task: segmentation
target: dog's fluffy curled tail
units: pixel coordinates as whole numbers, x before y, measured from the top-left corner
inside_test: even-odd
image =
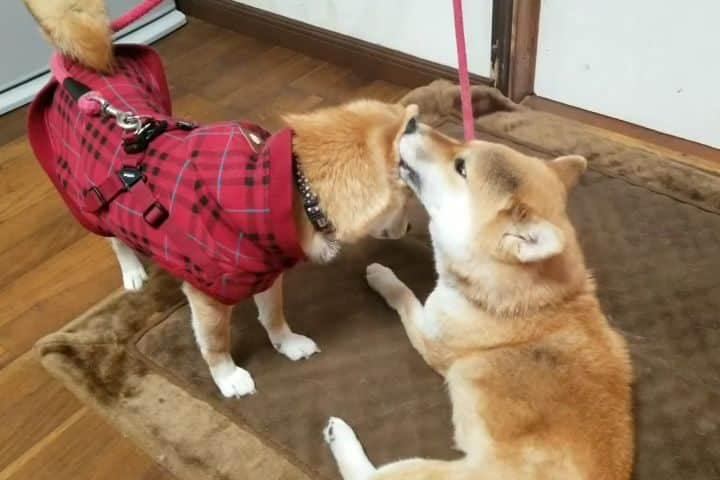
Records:
[[[52,44],[65,55],[74,59],[85,66],[104,73],[111,71],[113,67],[112,34],[104,0],[22,0]]]

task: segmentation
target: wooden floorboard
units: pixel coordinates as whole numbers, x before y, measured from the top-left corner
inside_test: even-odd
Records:
[[[82,409],[82,404],[49,375],[35,360],[31,352],[2,370],[0,377],[0,392],[2,392],[2,408],[0,412],[0,473],[45,437],[53,432],[71,416]],[[42,412],[42,422],[33,420]]]
[[[17,140],[16,144],[25,144],[24,139],[26,128],[27,107],[23,107],[0,116],[2,126],[0,128],[0,145],[2,145],[4,150],[5,146],[12,143]],[[3,162],[3,157],[0,157],[0,162]]]
[[[75,480],[101,479],[166,480],[175,478],[74,397],[40,367],[32,347],[39,338],[58,329],[122,285],[119,270],[107,241],[87,233],[75,222],[33,157],[25,136],[26,107],[0,117],[0,265],[4,265],[0,275],[0,480],[70,479]],[[281,112],[299,112],[352,98],[369,97],[391,101],[401,97],[408,90],[265,42],[192,19],[186,27],[155,45],[165,64],[176,116],[207,122],[235,118],[255,121],[272,130],[281,127]]]

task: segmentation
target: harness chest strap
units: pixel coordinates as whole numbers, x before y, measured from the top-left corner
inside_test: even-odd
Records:
[[[162,133],[168,130],[166,120],[157,121],[152,118],[132,140],[127,139],[123,141],[123,148],[134,160],[111,174],[98,185],[92,185],[85,191],[83,208],[92,213],[97,213],[104,208],[120,194],[131,189],[138,183],[144,183],[144,176],[143,153],[151,141]],[[191,124],[176,122],[176,128],[188,128]],[[152,203],[160,205],[156,200]]]
[[[151,128],[145,130],[141,135],[137,135],[131,142],[125,141],[125,151],[135,157],[135,161],[110,175],[98,185],[91,185],[85,192],[83,200],[83,209],[96,214],[109,205],[117,196],[132,189],[134,196],[143,203],[148,205],[143,214],[144,219],[152,226],[156,227],[166,219],[169,214],[154,196],[145,182],[142,153],[152,140],[168,130],[166,120],[159,121],[152,120]],[[246,132],[241,126],[240,131],[246,137],[248,144],[256,154],[264,144],[261,136],[252,131]],[[194,124],[188,122],[176,121],[173,128],[184,130],[195,128]]]
[[[167,130],[167,121],[159,121],[151,120],[150,128],[154,132],[152,136],[143,137],[139,135],[131,141],[124,140],[124,148],[134,161],[130,162],[111,174],[97,185],[90,185],[83,196],[83,209],[92,213],[98,214],[101,210],[105,208],[120,194],[132,190],[134,196],[147,206],[144,210],[144,218],[152,226],[158,226],[167,216],[167,212],[154,196],[147,185],[144,176],[143,153],[150,141],[161,133]]]
[[[127,188],[120,179],[118,175],[112,174],[105,180],[101,184],[92,186],[85,191],[83,209],[92,213],[97,213],[104,208],[122,192]]]
[[[97,213],[108,205],[120,194],[131,190],[134,197],[143,205],[147,205],[142,214],[146,223],[156,228],[168,217],[168,212],[155,197],[143,179],[143,172],[141,167],[123,167],[115,174],[111,175],[99,185],[90,187],[86,192],[84,198],[84,208],[93,213]]]
[[[123,148],[134,160],[109,176],[98,185],[90,185],[84,195],[82,208],[86,211],[97,214],[106,207],[121,193],[133,190],[133,194],[141,203],[148,206],[143,210],[143,217],[150,226],[157,227],[167,218],[168,212],[156,199],[145,182],[142,162],[144,158],[142,154],[150,142],[168,129],[168,120],[149,119],[145,122],[130,112],[123,112],[113,107],[85,85],[71,77],[67,76],[62,81],[63,86],[77,102],[81,111],[90,116],[107,115],[114,116],[119,127],[128,132],[133,131],[133,137],[123,139]],[[192,123],[176,122],[174,128],[191,129],[195,127]]]

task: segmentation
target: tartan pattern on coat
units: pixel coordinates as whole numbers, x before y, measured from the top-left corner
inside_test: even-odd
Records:
[[[76,218],[88,229],[100,235],[117,237],[167,270],[224,303],[232,303],[268,288],[279,274],[304,257],[298,241],[292,214],[292,132],[286,129],[271,135],[259,126],[245,122],[222,122],[198,127],[192,130],[170,129],[153,140],[144,152],[128,155],[122,148],[123,133],[112,118],[87,115],[79,110],[76,102],[62,85],[52,80],[37,97],[30,108],[29,138],[39,161]],[[67,62],[66,67],[74,79],[88,86],[117,108],[168,121],[173,126],[168,88],[159,58],[151,48],[138,46],[120,46],[115,50],[119,69],[112,75],[104,76]],[[170,215],[157,229],[143,219],[143,212],[148,208],[147,201],[134,194],[135,186],[119,195],[97,214],[83,210],[85,192],[117,172],[122,166],[141,164],[147,187]],[[261,138],[260,144],[254,143],[253,138]]]

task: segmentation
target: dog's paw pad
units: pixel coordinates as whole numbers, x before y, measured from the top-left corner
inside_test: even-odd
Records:
[[[238,397],[256,393],[254,381],[250,373],[243,369],[238,367],[236,367],[231,373],[221,376],[216,377],[215,381],[223,396],[227,398]]]
[[[290,332],[279,339],[274,339],[273,344],[277,351],[281,353],[291,360],[296,361],[307,358],[320,351],[316,343],[311,339],[303,335]]]
[[[137,291],[141,290],[145,282],[149,278],[143,266],[139,265],[136,267],[130,268],[123,272],[122,276],[124,289],[128,291]]]
[[[328,423],[323,431],[323,435],[324,439],[327,444],[331,444],[335,441],[334,432],[334,423],[336,419],[333,417],[331,417],[328,422]]]

